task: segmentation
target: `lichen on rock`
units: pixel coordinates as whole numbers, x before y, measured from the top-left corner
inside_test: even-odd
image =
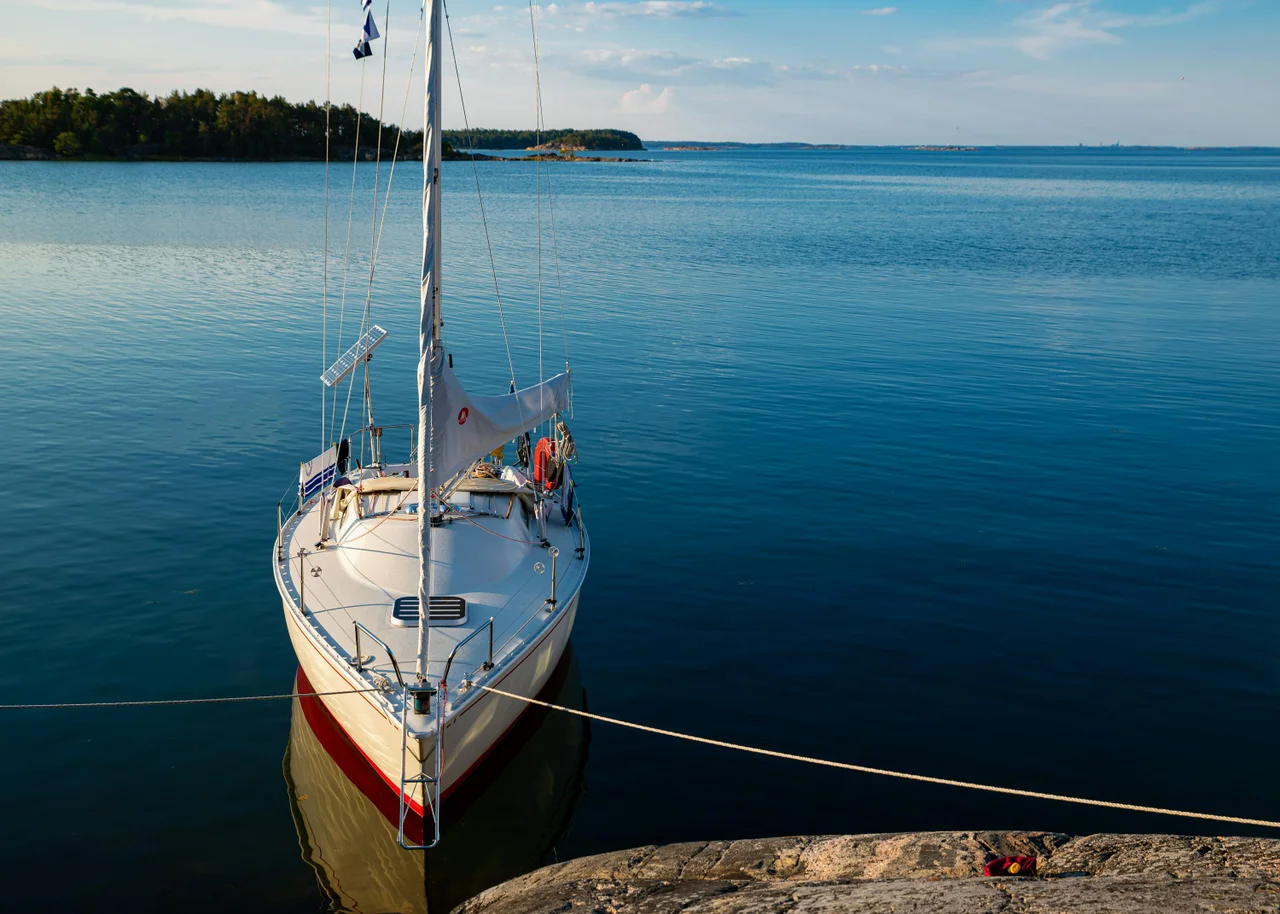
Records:
[[[460,914],[539,914],[555,912],[601,912],[605,914],[723,914],[799,914],[875,912],[1045,914],[1064,912],[1109,912],[1143,914],[1189,911],[1230,911],[1236,914],[1280,914],[1280,840],[1146,835],[1097,835],[1074,837],[1057,833],[980,831],[772,838],[650,846],[581,858],[550,866],[489,889],[455,909]],[[983,877],[985,862],[1006,855],[1037,856],[1040,874],[1035,878]]]

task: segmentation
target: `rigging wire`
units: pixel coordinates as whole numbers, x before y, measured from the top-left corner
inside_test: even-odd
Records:
[[[396,513],[404,506],[410,495],[415,493],[407,490],[393,508],[389,511],[384,513],[380,520],[367,530],[362,531],[357,536],[344,538],[341,540],[340,545],[345,547],[375,532],[382,524],[396,516]]]
[[[482,525],[472,517],[457,511],[456,515],[477,527],[483,531],[498,538],[523,545],[536,546],[542,545],[539,541],[519,539],[505,535]]]
[[[361,70],[358,99],[355,111],[356,122],[347,226],[343,263],[343,280],[341,296],[337,346],[337,353],[342,353],[342,343],[345,326],[345,306],[347,294],[349,273],[349,261],[354,210],[360,135],[363,117],[362,113],[363,97],[367,57],[361,60]],[[336,404],[339,394],[339,387],[333,389],[329,423],[330,435],[335,424],[336,416]],[[347,404],[344,408],[341,439],[345,434],[345,428],[354,376],[354,371],[348,386]]]
[[[558,254],[558,243],[554,213],[554,198],[552,178],[552,170],[549,169],[547,175],[547,194],[549,221],[551,232],[554,268],[560,313],[566,372],[570,369],[563,291]],[[538,82],[538,91],[537,96],[538,116],[545,130],[545,116],[540,89],[539,65],[540,51],[540,36],[535,26],[534,33],[535,75]]]
[[[548,171],[548,208],[553,250],[553,258],[561,323],[566,372],[570,370],[570,363],[567,336],[567,329],[562,282],[558,256],[558,245],[554,212],[554,204],[551,177],[552,172]]]
[[[442,0],[442,8],[448,34],[451,55],[460,102],[460,108],[464,121],[464,135],[469,136],[471,140],[470,158],[478,203],[494,287],[500,324],[509,367],[511,392],[515,393],[517,386],[513,355],[501,296],[492,242],[489,231],[474,147],[475,137],[472,135],[465,103],[465,98],[447,4]],[[525,418],[522,402],[517,398],[516,402],[523,426]]]
[[[382,237],[398,158],[398,153],[403,135],[405,118],[421,38],[425,7],[424,3],[420,8],[420,14],[407,79],[402,111],[392,152],[392,157],[387,186],[383,195],[382,214],[377,214],[376,189],[374,208],[376,230],[370,257],[370,296],[374,272],[380,254]],[[344,412],[341,437],[345,437],[345,428],[354,381],[354,374],[348,386],[347,405]],[[379,133],[379,145],[381,138],[381,122],[382,108],[380,104]],[[386,62],[384,41],[384,83],[383,92],[385,96],[385,66]],[[372,426],[371,404],[370,406],[369,426]],[[365,332],[363,318],[361,333]]]
[[[533,0],[529,0],[529,7],[534,59],[535,79],[535,151],[536,177],[537,219],[537,302],[538,324],[539,384],[545,379],[543,360],[542,269],[541,174],[542,151],[538,148],[542,145],[542,110],[540,80],[540,71],[536,16],[537,3]]]
[[[325,148],[324,189],[324,240],[323,263],[322,312],[322,375],[328,367],[327,330],[327,309],[330,211],[329,200],[330,139],[331,129],[332,0],[327,1],[326,60]],[[326,427],[326,416],[328,403],[327,390],[322,386],[320,391],[321,395],[321,453],[328,447],[328,435]]]
[[[380,183],[382,140],[384,131],[386,72],[389,54],[390,16],[390,0],[385,0],[383,50],[378,113],[373,192],[368,284],[361,331],[363,335],[371,325],[371,303],[375,266],[378,219],[378,195]],[[374,422],[372,410],[370,379],[370,358],[365,358],[364,363],[364,411],[367,421],[371,463],[379,455],[374,454],[373,428]],[[365,439],[361,439],[361,453],[363,456]]]
[[[386,67],[388,54],[390,26],[389,15],[390,0],[386,0],[384,19],[383,50],[378,117],[375,122],[376,134],[371,235],[371,246],[369,254],[369,276],[357,341],[369,330],[371,314],[371,300],[374,271],[374,247],[377,225],[377,206],[380,183],[380,173],[386,77]],[[367,418],[366,428],[372,428],[373,423],[369,379],[369,359],[365,358],[363,368],[362,412]],[[345,437],[345,429],[356,376],[361,373],[357,370],[351,373],[344,410],[341,437]],[[360,464],[364,464],[364,450],[366,438],[361,437]]]
[[[470,157],[483,229],[486,242],[503,338],[510,369],[512,388],[516,387],[516,378],[512,353],[501,296],[493,248],[487,222],[487,218],[473,145]],[[442,3],[449,40],[451,54],[460,101],[460,107],[464,122],[465,136],[471,134],[465,99],[447,5]]]
[[[376,264],[380,253],[382,236],[398,158],[398,152],[403,134],[404,125],[413,77],[416,67],[416,59],[421,39],[422,28],[425,15],[425,3],[420,6],[420,15],[410,65],[400,119],[392,154],[392,158],[387,187],[384,193],[382,213],[379,220],[373,259]]]

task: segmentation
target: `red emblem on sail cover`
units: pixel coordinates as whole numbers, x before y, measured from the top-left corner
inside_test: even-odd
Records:
[[[467,420],[469,413],[468,408],[464,407],[458,413],[457,421],[459,425],[463,425]]]

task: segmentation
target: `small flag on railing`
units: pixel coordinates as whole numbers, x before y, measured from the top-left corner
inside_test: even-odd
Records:
[[[310,461],[301,464],[299,477],[300,501],[304,502],[333,482],[339,458],[339,448],[335,445]]]

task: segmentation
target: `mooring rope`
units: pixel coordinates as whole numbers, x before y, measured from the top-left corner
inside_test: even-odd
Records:
[[[38,703],[16,704],[0,704],[0,710],[101,708],[110,707],[140,707],[248,702],[301,698],[310,698],[384,691],[378,688],[368,688],[322,692],[270,694],[266,695],[156,700],[135,700],[92,702]]]
[[[635,723],[546,702],[479,684],[480,689],[504,697],[598,721],[644,732],[702,744],[759,755],[839,769],[938,785],[1098,807],[1280,829],[1280,821],[1238,817],[1092,799],[922,775],[829,760],[728,742]]]
[[[835,761],[739,744],[636,723],[547,702],[479,684],[480,689],[503,697],[597,721],[653,734],[752,754],[832,768],[938,785],[1023,797],[1152,814],[1280,829],[1280,821],[1240,817],[1102,800],[936,777]],[[82,702],[0,704],[0,710],[30,710],[104,708],[111,707],[148,707],[249,702],[355,694],[384,691],[376,688],[335,691],[185,699]]]

